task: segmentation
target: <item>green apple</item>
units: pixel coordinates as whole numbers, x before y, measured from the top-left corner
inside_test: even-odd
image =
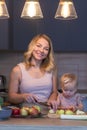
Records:
[[[20,111],[20,115],[23,116],[28,116],[28,112],[25,108],[21,108]]]
[[[67,115],[73,115],[75,113],[71,110],[66,110],[65,113]]]
[[[60,115],[65,113],[66,112],[62,109],[58,110],[56,110],[56,114]]]

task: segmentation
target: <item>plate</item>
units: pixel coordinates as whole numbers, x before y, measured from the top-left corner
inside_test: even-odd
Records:
[[[71,119],[74,120],[72,119],[81,120],[87,120],[87,115],[66,115],[62,114],[61,116],[60,114],[60,119]]]

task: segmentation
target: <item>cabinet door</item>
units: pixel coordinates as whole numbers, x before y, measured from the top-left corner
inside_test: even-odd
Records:
[[[7,50],[8,48],[8,39],[9,35],[8,30],[8,20],[2,19],[4,20],[0,19],[0,50]]]
[[[23,0],[16,0],[12,1],[14,2],[13,21],[13,49],[16,50],[23,50],[27,49],[28,44],[32,38],[32,37],[36,35],[36,34],[43,33],[47,34],[51,38],[53,43],[53,47],[56,52],[60,51],[61,52],[79,52],[87,51],[87,29],[86,25],[87,21],[87,18],[84,12],[86,12],[86,9],[87,1],[83,1],[85,2],[81,1],[83,0],[75,1],[74,2],[78,16],[78,19],[70,20],[64,20],[54,19],[54,16],[56,12],[56,10],[58,6],[59,1],[57,0],[39,0],[44,17],[42,20],[37,20],[23,19],[20,17],[24,4],[25,1]],[[80,6],[80,10],[79,8]]]

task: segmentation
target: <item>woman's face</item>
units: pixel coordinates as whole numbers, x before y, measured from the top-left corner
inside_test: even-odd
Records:
[[[37,60],[40,60],[41,61],[46,58],[49,52],[49,45],[48,41],[43,38],[41,38],[38,40],[37,41],[35,45],[32,53],[34,58]]]
[[[64,96],[68,98],[72,97],[75,93],[77,89],[76,88],[76,82],[73,81],[73,82],[65,84],[64,88],[62,89],[63,93]]]

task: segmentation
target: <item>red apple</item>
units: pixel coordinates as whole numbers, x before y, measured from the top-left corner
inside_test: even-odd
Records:
[[[12,109],[12,115],[20,115],[20,108],[15,108],[17,107],[13,108]]]
[[[31,107],[29,110],[31,116],[38,116],[39,115],[39,111],[34,107]]]

